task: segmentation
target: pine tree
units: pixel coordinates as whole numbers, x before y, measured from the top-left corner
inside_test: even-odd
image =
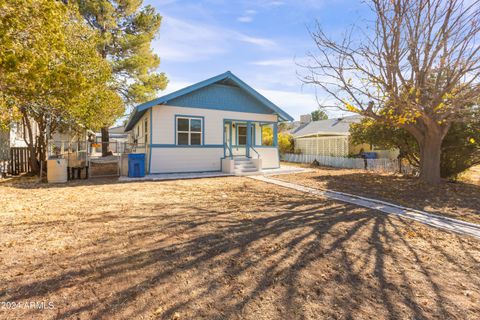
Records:
[[[131,105],[152,99],[158,90],[163,90],[168,82],[165,74],[156,72],[161,60],[151,49],[151,43],[159,30],[162,18],[150,4],[142,8],[143,0],[78,0],[80,12],[91,27],[99,31],[101,39],[98,45],[98,49],[101,55],[111,63],[115,80],[112,86],[120,94],[127,105]],[[103,156],[108,153],[108,128],[112,123],[106,122],[102,128]]]

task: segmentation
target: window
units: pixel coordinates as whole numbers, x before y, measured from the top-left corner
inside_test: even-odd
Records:
[[[202,118],[196,118],[178,117],[176,125],[177,125],[177,145],[202,145]]]
[[[238,145],[246,145],[247,137],[247,131],[246,126],[238,126]]]
[[[246,145],[247,139],[247,127],[244,125],[239,125],[238,128],[238,144],[239,146],[243,146]],[[249,128],[251,128],[251,139],[253,142],[255,126],[253,125]]]

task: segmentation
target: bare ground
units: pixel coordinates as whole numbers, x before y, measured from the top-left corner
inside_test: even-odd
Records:
[[[444,182],[439,185],[433,186],[419,182],[417,178],[390,174],[382,174],[354,169],[340,169],[324,167],[312,167],[305,165],[299,166],[312,168],[313,172],[287,175],[279,175],[274,178],[315,188],[328,189],[383,200],[408,207],[480,224],[480,185],[458,182]]]
[[[244,178],[223,178],[161,182],[117,183],[111,180],[81,181],[62,186],[37,185],[29,182],[0,184],[0,317],[4,319],[158,319],[424,319],[428,318],[477,319],[480,312],[480,241],[445,232],[362,208],[295,192]],[[33,302],[52,302],[52,309],[8,308],[6,302]]]

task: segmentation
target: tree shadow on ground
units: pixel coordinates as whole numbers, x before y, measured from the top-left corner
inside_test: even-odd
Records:
[[[475,299],[480,299],[477,293],[468,297],[464,295],[466,284],[471,292],[480,290],[480,273],[472,267],[480,263],[472,253],[479,248],[478,243],[440,232],[429,233],[428,228],[362,208],[299,194],[277,194],[268,184],[261,189],[243,190],[239,197],[254,193],[255,201],[240,208],[226,200],[223,207],[211,207],[202,203],[184,203],[176,207],[148,204],[126,213],[104,212],[102,217],[86,217],[82,223],[86,229],[113,222],[118,230],[114,238],[108,233],[78,253],[52,257],[36,262],[32,269],[44,271],[44,276],[8,282],[0,291],[0,300],[19,301],[51,300],[56,302],[55,313],[47,314],[58,319],[77,317],[99,319],[151,317],[156,318],[260,319],[377,318],[451,318],[472,317],[480,311]],[[28,310],[26,316],[41,316],[38,310]],[[35,228],[52,228],[51,224],[40,224]]]
[[[385,174],[355,170],[341,170],[333,168],[321,168],[313,172],[286,176],[278,176],[274,178],[295,182],[312,187],[319,187],[387,201],[405,206],[455,218],[464,218],[469,221],[480,223],[480,186],[458,182],[459,183],[446,182],[433,186],[421,182],[416,178],[397,175]]]

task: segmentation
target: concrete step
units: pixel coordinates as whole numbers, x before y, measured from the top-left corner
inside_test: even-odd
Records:
[[[249,168],[241,168],[236,170],[236,172],[252,172],[257,171],[256,167],[251,168],[253,167]]]
[[[257,170],[257,169],[255,165],[251,160],[250,158],[244,157],[236,157],[232,160],[234,160],[234,171],[235,175],[243,176],[246,175],[253,175],[261,173]]]
[[[240,168],[256,168],[256,166],[252,163],[247,163],[243,164],[236,164],[234,165],[235,169]]]

